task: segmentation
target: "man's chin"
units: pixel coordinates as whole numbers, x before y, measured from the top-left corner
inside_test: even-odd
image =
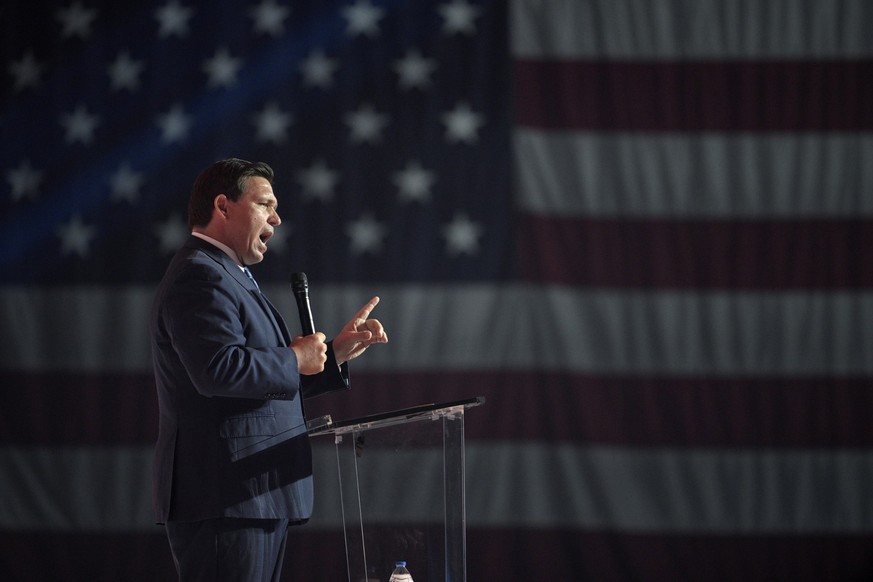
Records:
[[[264,252],[251,252],[246,258],[245,265],[251,265],[256,264],[264,260]]]

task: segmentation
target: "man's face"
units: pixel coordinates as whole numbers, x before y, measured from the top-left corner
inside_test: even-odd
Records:
[[[263,177],[253,177],[248,180],[245,190],[236,202],[227,199],[227,238],[224,242],[234,250],[245,265],[255,264],[263,260],[267,247],[267,241],[273,234],[274,228],[281,223],[277,210],[278,203],[270,183]]]

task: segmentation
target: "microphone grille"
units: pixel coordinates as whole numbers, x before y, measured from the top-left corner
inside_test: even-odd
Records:
[[[308,280],[306,274],[303,272],[298,272],[294,274],[293,272],[291,285],[294,292],[301,291],[308,291]]]

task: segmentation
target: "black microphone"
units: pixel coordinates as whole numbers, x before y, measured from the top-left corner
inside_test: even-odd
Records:
[[[312,335],[315,331],[312,313],[309,301],[308,284],[306,273],[300,272],[292,274],[292,289],[298,308],[302,331],[302,335]]]

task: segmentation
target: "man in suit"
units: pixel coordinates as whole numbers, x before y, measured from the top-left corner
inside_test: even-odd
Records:
[[[292,339],[283,318],[261,292],[246,266],[263,261],[270,237],[281,222],[272,186],[273,172],[269,165],[230,158],[211,165],[196,179],[189,202],[189,224],[193,233],[173,258],[156,292],[150,326],[160,417],[153,472],[156,520],[165,525],[180,580],[279,580],[288,526],[308,521],[313,501],[311,458],[302,401],[306,397],[349,387],[347,362],[363,353],[371,344],[388,342],[386,333],[378,320],[368,318],[379,297],[372,298],[330,343],[322,332]]]

